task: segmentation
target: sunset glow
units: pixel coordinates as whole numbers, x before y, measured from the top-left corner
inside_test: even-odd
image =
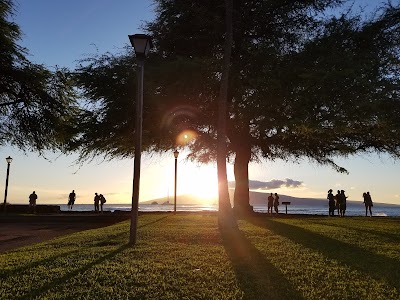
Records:
[[[193,166],[193,164],[186,164],[182,163],[180,168],[178,168],[178,194],[191,194],[202,198],[207,199],[213,198],[217,196],[218,192],[217,169],[213,166],[203,166],[201,167]]]

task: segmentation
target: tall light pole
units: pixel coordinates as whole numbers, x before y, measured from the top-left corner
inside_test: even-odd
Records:
[[[142,132],[142,122],[143,100],[143,86],[144,66],[144,62],[147,55],[152,46],[151,38],[147,35],[143,34],[128,35],[131,44],[135,50],[137,65],[137,86],[136,109],[135,138],[134,164],[133,185],[132,205],[131,214],[131,222],[129,244],[133,246],[136,242],[136,238],[138,219],[138,209],[140,180],[141,162]]]
[[[7,164],[7,168],[6,181],[5,188],[4,203],[3,207],[4,213],[6,213],[7,197],[8,191],[8,187],[9,175],[10,165],[13,159],[9,156],[6,158]]]
[[[177,159],[179,155],[178,149],[174,151],[175,165],[175,171],[174,188],[174,213],[176,213],[177,194]]]

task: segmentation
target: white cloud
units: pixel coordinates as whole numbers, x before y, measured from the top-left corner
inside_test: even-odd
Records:
[[[304,182],[287,178],[283,180],[274,179],[270,181],[266,182],[259,181],[253,180],[249,180],[249,189],[252,190],[269,190],[283,188],[298,188],[303,186],[303,183]],[[229,182],[229,186],[230,188],[234,188],[235,186],[235,182],[230,181],[232,182]]]

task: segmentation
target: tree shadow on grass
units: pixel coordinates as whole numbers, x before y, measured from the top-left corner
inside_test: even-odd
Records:
[[[138,228],[142,228],[156,223],[161,221],[169,217],[170,216],[164,216],[162,217],[161,217],[153,221],[143,224],[138,225]]]
[[[243,293],[243,299],[274,299],[278,300],[287,299],[304,299],[298,292],[294,290],[291,284],[279,270],[275,268],[256,247],[255,248],[239,229],[231,229],[221,228],[220,231],[226,253],[230,259],[236,275],[237,280]]]
[[[28,299],[33,299],[40,296],[44,294],[51,289],[60,285],[65,284],[65,282],[77,276],[78,275],[87,271],[96,265],[100,264],[109,259],[115,256],[130,247],[128,244],[125,244],[113,251],[88,264],[84,265],[83,267],[79,268],[72,272],[70,272],[61,277],[57,278],[46,284],[40,287],[30,290],[29,293],[23,296],[15,299],[23,300]]]
[[[251,218],[246,219],[253,224],[273,231],[278,234],[287,238],[308,248],[314,249],[325,256],[340,262],[348,266],[368,274],[373,278],[379,280],[383,280],[400,291],[400,261],[395,259],[383,256],[347,243],[342,242],[304,229],[300,227],[267,219]]]
[[[361,227],[351,226],[340,224],[340,228],[344,228],[355,231],[360,232],[360,234],[373,234],[381,238],[393,243],[400,243],[400,234],[385,232],[380,231],[369,228],[365,228]],[[311,223],[318,224],[318,225],[335,227],[337,229],[339,228],[337,224],[332,222],[328,222],[316,220],[312,220]]]
[[[96,265],[100,264],[109,259],[113,257],[127,249],[132,247],[128,244],[124,244],[115,250],[84,266],[59,278],[57,278],[46,284],[42,286],[35,289],[30,290],[29,293],[17,299],[32,299],[45,293],[49,290],[59,285],[63,284],[70,279],[75,277],[80,274],[85,272]],[[98,241],[95,245],[90,245],[86,247],[110,246],[120,244],[119,238],[126,236],[128,236],[129,232],[120,232],[112,236],[112,240],[108,235],[107,239],[103,239]],[[49,262],[58,258],[64,255],[71,254],[80,250],[73,251],[50,257],[47,259],[32,263],[31,265],[22,267],[18,269],[11,270],[10,273],[13,274],[23,271],[27,268],[38,266],[44,263]],[[169,216],[163,216],[153,221],[146,223],[142,224],[137,228],[142,228],[154,224],[163,220]]]
[[[46,264],[59,258],[63,257],[79,252],[79,250],[77,249],[72,251],[62,252],[57,254],[43,259],[34,261],[30,263],[24,264],[12,269],[3,271],[4,270],[0,271],[0,278],[2,277],[4,278],[10,276],[15,276],[19,274],[19,273],[26,272],[26,270],[37,267],[43,264]]]

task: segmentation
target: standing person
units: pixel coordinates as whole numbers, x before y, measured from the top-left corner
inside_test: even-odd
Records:
[[[103,214],[103,206],[106,202],[106,201],[105,197],[101,194],[99,195],[100,201],[101,214],[102,212]]]
[[[341,190],[340,197],[340,213],[343,218],[345,216],[346,208],[346,199],[349,197],[345,196],[345,191],[343,190]]]
[[[30,211],[33,211],[33,213],[36,213],[36,201],[38,197],[36,193],[35,192],[34,190],[29,196],[29,205]]]
[[[99,208],[100,196],[96,193],[95,192],[94,202],[94,206],[95,212],[99,212]]]
[[[275,192],[274,207],[276,214],[278,214],[279,198],[278,194],[276,193]]]
[[[335,206],[335,197],[332,192],[334,191],[331,188],[328,192],[327,199],[328,199],[329,211],[329,216],[334,216]]]
[[[72,210],[74,203],[76,199],[76,195],[74,191],[74,190],[69,194],[68,207],[71,211]]]
[[[341,195],[340,190],[337,190],[337,194],[333,197],[335,197],[335,206],[337,210],[338,216],[341,216],[340,209]]]
[[[363,193],[365,208],[365,216],[369,215],[367,213],[369,209],[370,217],[372,217],[372,208],[373,204],[372,199],[369,192],[365,193]]]
[[[267,206],[268,204],[268,209],[267,213],[271,213],[272,215],[273,211],[272,212],[273,208],[274,198],[272,193],[270,193],[270,195],[268,197],[268,201]]]

